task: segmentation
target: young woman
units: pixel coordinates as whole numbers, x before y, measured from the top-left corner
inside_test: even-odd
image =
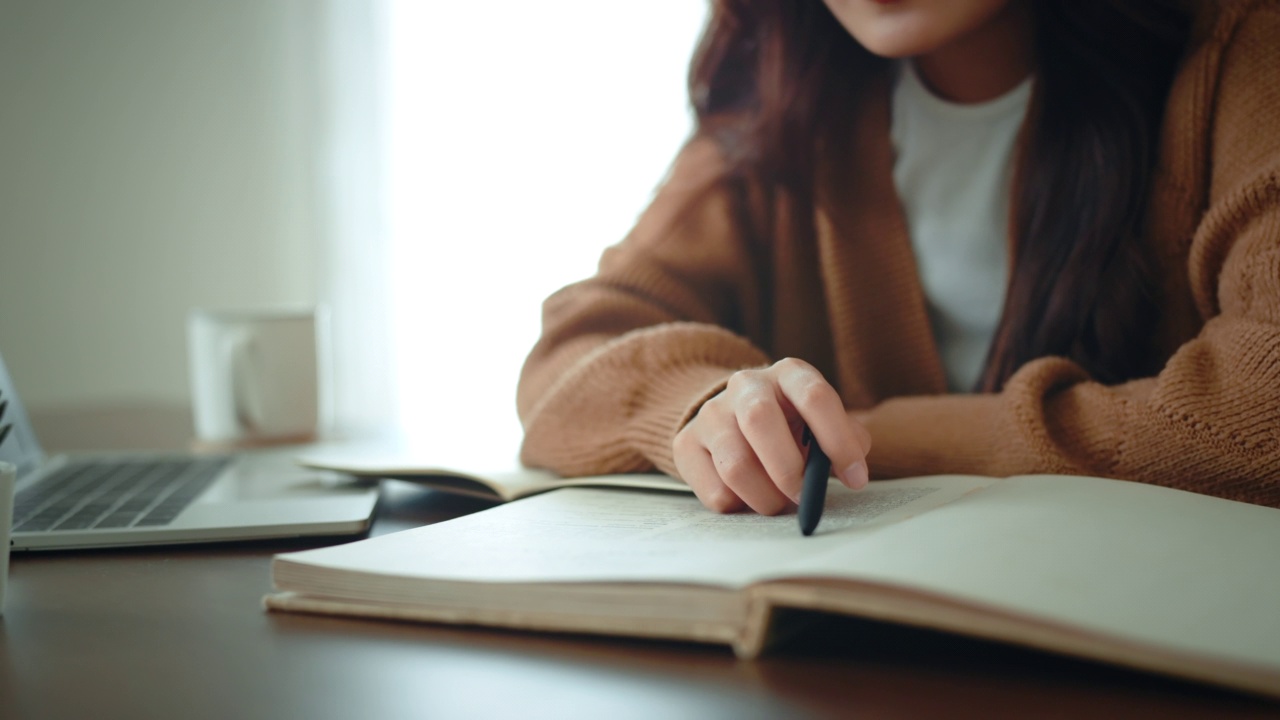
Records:
[[[523,368],[517,401],[526,432],[522,459],[569,475],[658,469],[685,479],[705,505],[717,511],[783,512],[798,499],[804,460],[798,433],[808,423],[842,482],[856,489],[873,477],[943,473],[1008,474],[1050,472],[1130,479],[1280,506],[1280,4],[1272,0],[1110,0],[717,0],[689,74],[697,130],[630,236],[604,253],[597,276],[559,291],[544,304],[544,333]]]

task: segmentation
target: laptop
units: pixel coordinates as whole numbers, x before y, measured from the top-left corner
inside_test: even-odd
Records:
[[[215,455],[187,453],[113,453],[48,457],[44,454],[3,361],[0,356],[0,460],[17,466],[11,550],[19,551],[181,544],[293,537],[355,535],[369,530],[378,494],[377,486],[357,482],[347,476],[302,468],[294,461],[298,448]]]

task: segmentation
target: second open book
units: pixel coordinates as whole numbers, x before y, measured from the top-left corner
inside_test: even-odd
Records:
[[[1120,480],[1032,475],[1005,479],[947,476],[879,482],[856,494],[832,483],[826,514],[814,537],[800,537],[794,516],[714,515],[687,494],[572,488],[545,493],[447,522],[340,546],[281,555],[272,563],[276,592],[265,601],[271,609],[383,618],[682,639],[731,644],[743,657],[755,657],[786,624],[789,609],[845,614],[918,625],[1062,652],[1280,696],[1280,511]]]
[[[663,474],[627,474],[566,478],[544,470],[521,467],[513,451],[508,459],[479,464],[465,450],[423,455],[393,443],[371,443],[366,445],[340,445],[311,451],[297,460],[300,464],[313,469],[335,471],[362,478],[404,480],[440,491],[505,502],[565,487],[604,487],[692,492],[683,482]],[[488,452],[474,454],[488,456]]]

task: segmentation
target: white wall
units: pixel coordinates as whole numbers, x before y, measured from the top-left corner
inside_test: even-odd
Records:
[[[31,410],[138,403],[185,404],[188,397],[184,317],[192,306],[238,307],[315,302],[319,284],[314,143],[317,89],[314,62],[318,4],[301,0],[0,0],[0,348]]]
[[[524,358],[538,337],[541,302],[556,289],[594,273],[601,251],[626,235],[693,127],[684,86],[689,60],[705,19],[706,3],[699,0],[657,0],[623,3],[600,0],[452,2],[392,1],[389,32],[388,190],[395,331],[400,429],[425,450],[468,449],[478,438],[492,454],[515,448],[522,434],[515,408],[517,378]],[[478,268],[478,276],[459,272],[460,268]]]

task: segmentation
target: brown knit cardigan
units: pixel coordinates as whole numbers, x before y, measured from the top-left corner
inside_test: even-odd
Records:
[[[1280,1],[1221,0],[1204,3],[1193,26],[1192,41],[1169,96],[1148,207],[1146,241],[1164,293],[1153,358],[1158,375],[1112,386],[1100,385],[1069,360],[1047,356],[1024,365],[998,394],[946,394],[943,370],[933,339],[903,214],[892,181],[887,90],[867,98],[855,122],[860,154],[837,204],[817,210],[817,243],[775,238],[766,284],[735,230],[725,197],[699,192],[716,173],[720,157],[709,141],[692,140],[630,235],[604,253],[596,276],[555,293],[544,304],[543,334],[526,361],[519,384],[518,407],[525,430],[522,461],[569,475],[658,470],[675,475],[672,445],[675,434],[735,371],[794,355],[822,370],[851,410],[867,409],[873,446],[868,460],[874,477],[948,473],[984,474],[1067,473],[1131,479],[1280,507]]]

